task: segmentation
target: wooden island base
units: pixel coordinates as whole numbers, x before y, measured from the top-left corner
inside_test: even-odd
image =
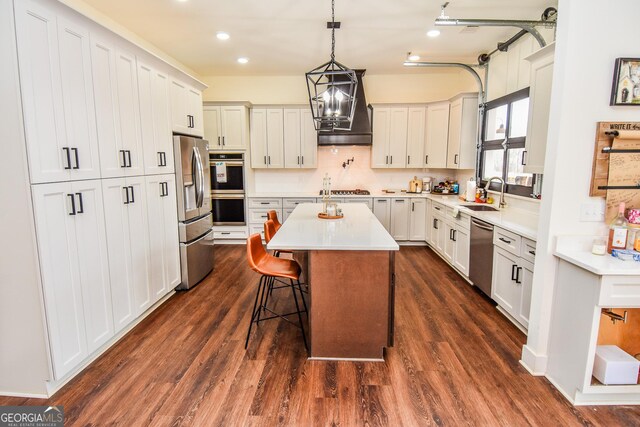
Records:
[[[393,346],[394,306],[394,251],[367,251],[311,250],[308,254],[307,262],[311,301],[309,321],[310,325],[311,359],[383,360],[384,348]]]

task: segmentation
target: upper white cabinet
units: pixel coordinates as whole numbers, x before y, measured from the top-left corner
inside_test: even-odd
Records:
[[[510,46],[506,52],[498,52],[491,57],[488,70],[487,95],[487,100],[491,101],[529,86],[530,72],[530,64],[524,59],[534,51],[538,44],[531,35],[526,35]]]
[[[425,146],[426,109],[427,108],[423,106],[416,107],[408,107],[408,114],[407,137],[407,151],[406,168],[423,168],[425,165],[425,158],[424,154]]]
[[[102,177],[113,177],[135,175],[142,175],[144,172],[142,143],[140,129],[137,73],[135,56],[117,47],[112,43],[93,36],[91,40],[93,78],[96,109],[98,136]]]
[[[48,333],[55,379],[61,379],[91,353],[112,337],[114,333],[103,209],[103,202],[100,180],[90,180],[37,185],[32,187],[32,191],[47,321]]]
[[[174,173],[173,148],[169,99],[169,78],[167,74],[145,63],[138,61],[137,75],[140,110],[140,123],[142,142],[144,153],[144,166],[145,174]]]
[[[284,160],[285,168],[313,168],[317,167],[317,133],[314,126],[312,112],[307,108],[284,108],[283,113],[284,139]]]
[[[204,138],[208,140],[211,150],[245,150],[248,146],[247,142],[248,136],[248,124],[247,107],[243,105],[205,105],[203,110]]]
[[[464,94],[457,97],[452,100],[450,106],[448,135],[447,152],[447,168],[462,169],[475,169],[477,147],[478,125],[478,98],[477,94]]]
[[[284,135],[283,108],[253,108],[251,114],[251,159],[253,168],[284,168]]]
[[[202,137],[204,133],[203,122],[203,116],[202,95],[199,90],[174,77],[170,77],[170,94],[172,118],[172,128],[174,132],[198,137]]]
[[[100,169],[92,81],[89,33],[86,28],[56,15],[36,2],[26,0],[15,2],[15,10],[20,78],[31,183],[100,178]]]
[[[527,135],[525,145],[524,172],[543,174],[546,148],[553,73],[555,43],[551,43],[525,59],[531,63],[531,77],[529,111],[528,120]]]
[[[373,133],[372,168],[406,168],[408,108],[406,107],[381,107],[379,108],[374,108],[373,119]]]
[[[316,131],[312,113],[310,108],[303,108],[301,111],[301,137],[300,144],[301,166],[303,168],[317,168],[317,131]]]
[[[447,101],[428,105],[427,112],[425,158],[425,166],[428,168],[447,168],[447,148],[449,125],[450,103]]]

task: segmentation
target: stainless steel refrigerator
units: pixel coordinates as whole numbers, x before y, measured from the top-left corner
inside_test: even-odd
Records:
[[[174,140],[174,152],[177,195],[182,283],[175,289],[188,289],[194,286],[204,278],[214,268],[214,244],[212,227],[213,223],[211,209],[209,155],[208,151],[209,145],[206,140],[184,136],[175,135]]]

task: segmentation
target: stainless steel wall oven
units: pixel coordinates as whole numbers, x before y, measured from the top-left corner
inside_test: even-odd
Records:
[[[210,164],[211,197],[213,220],[213,225],[246,225],[245,211],[246,197],[245,192],[244,153],[232,153],[210,152],[209,156]]]

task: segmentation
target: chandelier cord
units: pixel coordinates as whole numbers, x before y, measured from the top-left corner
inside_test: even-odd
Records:
[[[335,0],[332,0],[332,35],[331,56],[331,62],[335,62],[335,9],[334,11],[335,5]]]

